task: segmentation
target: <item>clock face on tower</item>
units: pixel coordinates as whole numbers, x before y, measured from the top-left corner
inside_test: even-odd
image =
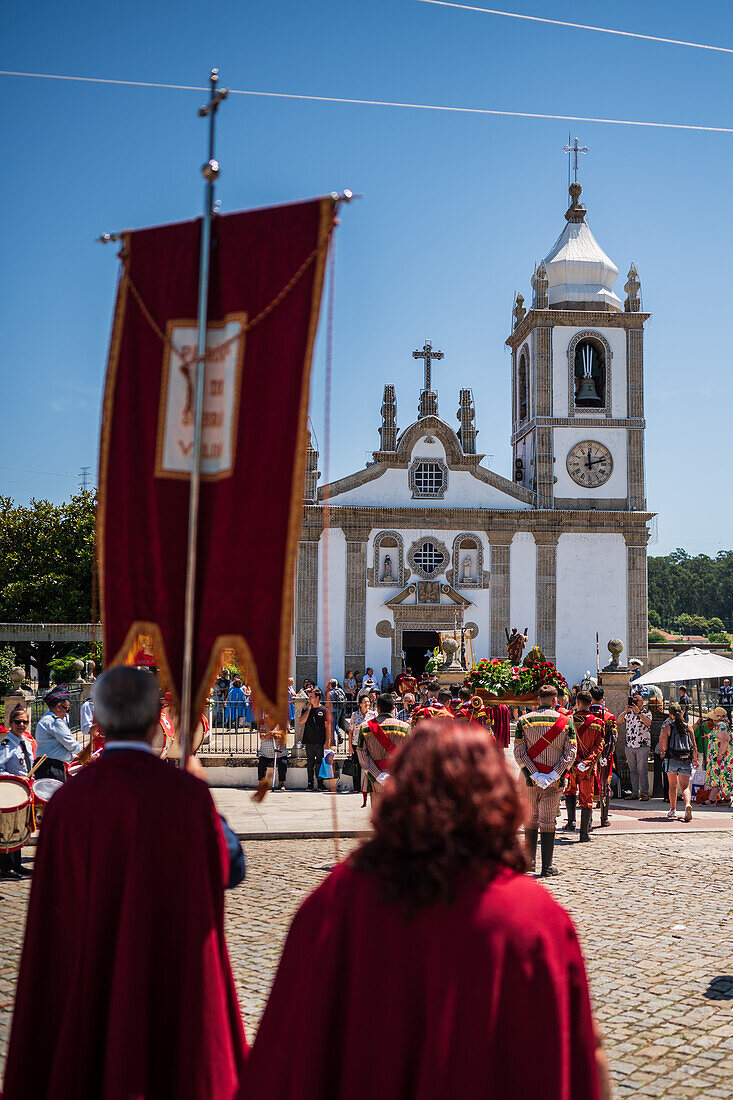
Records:
[[[594,488],[601,486],[610,478],[613,468],[613,460],[610,452],[606,446],[596,441],[587,440],[575,444],[567,455],[566,468],[572,479],[580,486]]]

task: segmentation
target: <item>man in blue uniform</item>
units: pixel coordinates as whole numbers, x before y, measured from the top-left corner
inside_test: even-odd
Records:
[[[70,730],[68,719],[70,704],[68,693],[57,688],[49,693],[44,700],[48,709],[36,726],[35,735],[38,759],[45,754],[48,758],[40,767],[36,773],[36,778],[53,778],[64,782],[66,778],[65,763],[70,763],[82,749]]]
[[[0,726],[0,774],[22,777],[27,776],[33,764],[33,746],[25,735],[28,730],[28,713],[22,705],[17,705],[11,713],[9,721],[10,730]],[[17,848],[14,852],[0,854],[0,877],[16,879],[25,875],[30,875],[31,871],[23,867],[21,860],[21,850]]]

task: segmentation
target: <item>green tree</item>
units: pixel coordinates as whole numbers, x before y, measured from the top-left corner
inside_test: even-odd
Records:
[[[663,624],[672,624],[679,615],[699,616],[708,620],[716,618],[724,622],[730,621],[733,605],[733,550],[722,550],[713,558],[703,554],[693,557],[680,548],[663,557],[649,557],[648,562],[648,576],[649,610],[658,613]]]
[[[708,621],[708,633],[722,633],[726,630],[724,624],[720,618],[714,617]]]
[[[77,492],[65,503],[56,505],[44,500],[33,500],[26,506],[16,506],[10,498],[0,496],[0,621],[13,623],[30,622],[89,622],[91,617],[92,587],[95,536],[96,490]],[[53,656],[62,656],[75,647],[42,643],[17,643],[16,654],[21,665],[35,664],[42,687],[45,682],[48,663]]]
[[[65,503],[56,505],[44,500],[33,500],[26,506],[17,506],[9,497],[0,497],[0,622],[90,622],[92,575],[95,536],[96,490],[77,492]]]
[[[650,609],[648,619],[649,625],[654,628],[659,628],[662,626],[662,622],[659,613]]]
[[[52,659],[47,665],[52,675],[53,682],[57,684],[66,683],[76,679],[77,671],[74,667],[74,662],[79,659],[86,665],[88,661],[95,660],[95,674],[98,675],[102,671],[101,662],[102,658],[101,645],[97,644],[93,651],[86,651],[75,649],[64,656]],[[83,671],[82,676],[86,675]]]
[[[12,648],[8,646],[0,647],[0,695],[9,694],[13,686],[10,676],[10,670],[18,664],[15,653]]]

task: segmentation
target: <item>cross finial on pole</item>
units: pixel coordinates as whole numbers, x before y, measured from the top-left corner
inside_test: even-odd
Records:
[[[564,147],[564,153],[568,154],[569,158],[572,157],[572,163],[570,158],[568,164],[569,174],[572,168],[574,175],[573,182],[577,183],[578,171],[579,167],[578,154],[588,154],[588,147],[580,145],[579,140],[576,136],[573,141],[572,146],[570,143]]]
[[[219,105],[228,95],[227,89],[217,89],[219,70],[214,67],[210,73],[210,97],[208,102],[198,110],[199,117],[208,118],[208,158],[202,169],[205,185],[204,211],[200,243],[199,281],[197,319],[197,358],[192,380],[194,393],[192,462],[189,489],[188,541],[184,604],[184,633],[181,690],[180,745],[180,766],[185,767],[190,752],[192,731],[198,721],[198,716],[193,716],[193,688],[192,679],[195,624],[195,602],[198,530],[204,402],[205,362],[207,346],[208,299],[210,270],[212,222],[215,214],[214,185],[219,176],[220,166],[215,156],[215,120]]]
[[[431,360],[441,360],[445,354],[441,351],[433,351],[431,341],[427,340],[422,349],[413,351],[413,359],[424,359],[424,391],[431,391]]]

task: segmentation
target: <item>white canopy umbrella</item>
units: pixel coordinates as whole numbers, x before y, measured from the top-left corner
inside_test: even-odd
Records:
[[[712,652],[702,650],[696,647],[691,647],[643,675],[632,682],[632,688],[660,683],[709,680],[727,677],[733,679],[733,660]]]
[[[696,681],[699,716],[701,720],[703,715],[700,686],[702,680],[718,679],[727,677],[733,679],[733,660],[712,652],[702,650],[696,647],[691,647],[635,680],[630,685],[631,692],[639,686],[673,682]]]

